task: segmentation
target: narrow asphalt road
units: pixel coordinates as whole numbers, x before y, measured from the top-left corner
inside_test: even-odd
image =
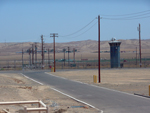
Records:
[[[90,104],[101,110],[103,110],[104,113],[150,113],[150,99],[148,98],[140,97],[133,95],[120,92],[107,89],[106,88],[98,87],[77,82],[66,79],[61,78],[53,76],[50,75],[43,72],[24,72],[23,74],[27,76],[44,84],[47,84],[60,91],[78,99]]]

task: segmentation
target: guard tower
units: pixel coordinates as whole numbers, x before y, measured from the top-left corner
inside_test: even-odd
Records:
[[[110,49],[110,58],[111,68],[119,68],[120,66],[120,46],[121,42],[115,40],[117,39],[113,38],[112,39],[110,43],[109,41]]]

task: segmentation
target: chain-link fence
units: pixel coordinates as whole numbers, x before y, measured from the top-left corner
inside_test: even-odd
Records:
[[[24,58],[22,62],[21,58],[21,53],[20,56],[15,59],[20,58],[20,60],[6,60],[9,59],[4,56],[2,57],[7,59],[3,60],[0,60],[0,70],[22,70],[23,68],[26,69],[49,69],[55,66],[54,65],[54,64],[52,56],[51,55],[51,59],[45,58],[44,63],[43,65],[42,63],[42,59],[41,61],[40,56],[38,57],[39,59],[32,61],[32,58],[27,55]],[[81,53],[82,56],[80,59],[78,56],[80,56],[81,55],[77,55],[78,59],[76,57],[76,60],[70,59],[68,60],[67,56],[66,59],[67,60],[61,59],[56,59],[56,69],[97,69],[98,67],[98,60],[96,52],[92,57],[93,57],[92,59],[91,56],[85,55],[87,56],[83,56]],[[133,53],[120,53],[120,68],[138,68],[140,67],[140,63],[139,54]],[[101,65],[100,63],[101,68],[111,68],[110,59],[110,54],[108,53],[102,53],[101,56]],[[147,68],[150,67],[150,53],[142,53],[141,65],[143,68]],[[62,58],[62,56],[59,57]],[[11,59],[13,59],[12,57]],[[46,55],[45,56],[46,58]]]
[[[44,60],[44,64],[42,66],[42,62],[39,58],[39,61],[38,59],[36,63],[35,61],[33,65],[32,62],[28,60],[23,60],[23,63],[22,60],[10,60],[0,61],[0,70],[20,70],[24,68],[25,69],[43,69],[41,68],[47,69],[51,69],[49,68],[54,67],[54,63],[53,60],[47,61],[49,60]],[[86,59],[86,60],[67,61],[66,59],[66,61],[56,60],[56,69],[94,69],[98,68],[98,60],[94,59],[95,60],[90,60]],[[120,68],[139,68],[140,66],[140,64],[139,59],[132,58],[134,59],[121,59],[120,62]],[[144,58],[140,59],[142,60],[142,67],[146,68],[150,67],[150,58]],[[110,59],[104,60],[104,59],[102,60],[101,58],[101,68],[110,68]]]

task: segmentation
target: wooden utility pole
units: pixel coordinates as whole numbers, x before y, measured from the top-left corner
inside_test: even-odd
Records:
[[[139,34],[139,50],[140,62],[140,69],[142,67],[141,58],[141,36],[140,31],[141,33],[141,29],[140,26],[141,28],[140,23],[138,28]]]
[[[50,58],[49,51],[49,47],[48,49],[48,66],[50,66]]]
[[[54,53],[54,73],[56,69],[55,68],[56,68],[55,61],[55,37],[58,37],[58,33],[52,33],[51,32],[50,37],[53,37],[53,45],[54,47],[53,48],[54,52],[53,50]]]
[[[22,51],[22,69],[23,67],[23,63],[24,65],[23,60],[23,48]]]
[[[136,48],[136,66],[137,64],[137,46]]]
[[[29,48],[29,64],[31,67],[31,48]]]
[[[98,15],[98,72],[99,80],[99,84],[101,82],[100,71],[100,15]]]
[[[41,47],[42,51],[42,55],[41,53],[42,57],[42,68],[43,70],[44,61],[44,57],[43,44],[43,35],[41,35],[41,42],[42,46],[41,44],[42,49]]]
[[[35,64],[37,68],[37,45],[36,44],[38,43],[35,43]]]
[[[34,63],[34,45],[32,43],[32,66]]]
[[[68,46],[68,67],[70,65],[69,58],[69,54],[70,50]]]
[[[65,55],[66,49],[63,49],[64,55],[64,67],[65,65]]]
[[[75,65],[75,48],[73,48],[73,53],[74,63]]]

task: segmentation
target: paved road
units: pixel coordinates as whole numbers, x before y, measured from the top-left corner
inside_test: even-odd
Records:
[[[140,97],[124,93],[111,90],[99,87],[95,87],[90,85],[80,83],[71,81],[66,79],[64,79],[49,75],[39,71],[40,72],[24,72],[25,75],[43,83],[46,84],[53,86],[54,88],[74,97],[78,99],[88,103],[94,106],[99,109],[104,111],[104,113],[150,113],[150,99],[148,98]]]

